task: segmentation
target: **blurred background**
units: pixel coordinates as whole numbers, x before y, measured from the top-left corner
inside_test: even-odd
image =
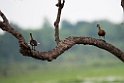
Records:
[[[56,59],[51,62],[43,61],[24,56],[19,53],[19,49],[18,42],[14,36],[7,32],[1,30],[0,33],[0,83],[124,83],[124,75],[123,71],[124,67],[123,63],[117,58],[113,55],[108,52],[93,46],[87,45],[76,45],[72,47],[72,48],[65,52]],[[123,13],[122,9],[120,5],[121,0],[73,0],[69,0],[65,2],[65,6],[62,11],[61,21],[60,22],[60,39],[66,38],[70,36],[89,36],[95,38],[99,38],[97,34],[97,29],[96,24],[99,23],[106,32],[106,41],[124,51],[124,43],[123,45],[124,37],[124,25],[120,24],[123,22]],[[57,10],[55,6],[58,0],[51,0],[53,1],[45,0],[46,1],[38,0],[0,0],[0,9],[7,17],[12,27],[21,32],[27,43],[30,40],[29,33],[32,33],[35,40],[41,43],[35,49],[39,51],[46,52],[52,49],[56,46],[56,42],[54,40],[54,28],[53,24],[56,18]]]

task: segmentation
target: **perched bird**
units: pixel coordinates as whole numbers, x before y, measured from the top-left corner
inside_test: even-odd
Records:
[[[97,24],[98,30],[99,39],[101,35],[104,39],[105,41],[105,38],[106,32],[100,28],[100,24]]]
[[[31,32],[30,34],[30,40],[29,44],[32,46],[32,50],[35,50],[35,46],[38,46],[36,45],[41,44],[39,43],[35,40],[33,39],[32,34]]]

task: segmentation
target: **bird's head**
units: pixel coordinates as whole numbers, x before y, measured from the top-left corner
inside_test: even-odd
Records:
[[[100,27],[100,24],[97,24],[97,27]]]
[[[32,36],[32,33],[30,33],[30,36]]]

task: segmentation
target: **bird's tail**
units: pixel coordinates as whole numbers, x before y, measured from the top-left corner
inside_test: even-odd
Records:
[[[38,41],[37,44],[40,44]]]
[[[30,42],[28,42],[28,45],[30,45]]]

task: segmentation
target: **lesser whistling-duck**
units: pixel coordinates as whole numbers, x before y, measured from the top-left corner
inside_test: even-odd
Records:
[[[105,31],[101,29],[100,24],[97,24],[98,29],[98,33],[99,37],[99,39],[101,35],[104,39],[105,41],[105,37],[106,33]]]
[[[30,34],[30,42],[29,42],[32,47],[32,50],[35,50],[35,46],[38,46],[36,45],[41,44],[39,43],[35,40],[33,39],[32,34],[31,32]]]

